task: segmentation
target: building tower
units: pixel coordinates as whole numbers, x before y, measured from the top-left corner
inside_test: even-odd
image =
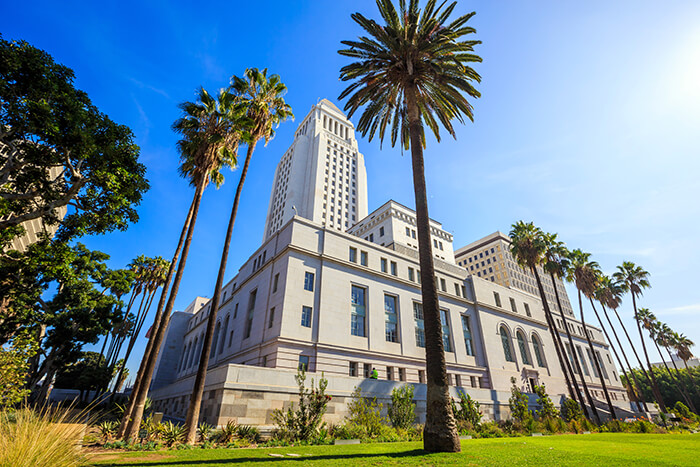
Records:
[[[323,99],[310,110],[297,129],[294,140],[279,162],[275,174],[265,227],[264,241],[270,237],[295,214],[327,227],[345,231],[368,214],[367,181],[364,157],[359,151],[353,125],[339,109],[327,99]]]

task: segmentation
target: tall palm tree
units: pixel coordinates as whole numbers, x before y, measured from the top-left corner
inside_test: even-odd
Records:
[[[358,60],[341,68],[341,80],[353,82],[340,95],[340,99],[349,98],[345,108],[350,118],[359,109],[364,108],[357,127],[363,136],[369,134],[370,141],[377,133],[381,141],[389,127],[392,147],[400,137],[401,147],[411,152],[416,209],[426,346],[427,394],[426,424],[424,430],[424,448],[429,451],[459,452],[460,444],[451,407],[440,322],[438,298],[434,279],[434,270],[424,169],[425,123],[440,142],[440,124],[455,138],[452,119],[464,123],[464,116],[473,121],[473,109],[464,94],[474,98],[481,96],[471,83],[481,78],[468,64],[482,61],[473,51],[473,47],[481,42],[466,38],[476,30],[466,25],[475,12],[448,21],[457,2],[436,4],[436,0],[428,0],[422,11],[417,0],[412,0],[408,6],[401,0],[398,12],[390,0],[376,0],[384,25],[356,13],[351,18],[365,30],[369,37],[364,36],[354,41],[341,41],[348,49],[339,50],[340,54]]]
[[[690,370],[686,362],[691,359],[694,355],[690,349],[696,344],[683,334],[676,334],[674,338],[674,348],[676,349],[678,357],[683,361],[687,371],[690,375]]]
[[[166,286],[163,290],[154,322],[153,331],[139,374],[138,390],[132,392],[130,403],[123,417],[120,432],[127,441],[138,433],[149,388],[159,351],[167,328],[184,270],[204,189],[211,181],[217,188],[225,181],[221,170],[225,167],[235,168],[236,162],[236,152],[239,144],[238,133],[234,131],[236,120],[232,119],[229,110],[232,97],[226,89],[219,92],[218,100],[201,87],[197,102],[185,102],[179,105],[183,115],[173,125],[173,129],[183,137],[176,143],[181,156],[180,174],[190,180],[190,184],[195,187],[195,194],[172,262],[165,280],[166,285],[174,272],[173,266],[178,260],[182,244],[182,252],[166,304],[165,297]]]
[[[634,316],[637,326],[643,350],[649,371],[647,376],[650,380],[653,393],[661,411],[665,413],[667,410],[658,387],[655,376],[653,372],[644,340],[636,303],[636,297],[642,295],[642,290],[651,286],[648,279],[649,273],[641,267],[636,265],[632,262],[624,261],[622,265],[617,267],[618,271],[614,273],[614,277],[620,284],[625,292],[631,292],[634,311]],[[641,368],[644,369],[644,365],[640,363]]]
[[[571,349],[574,349],[573,342],[568,326],[561,302],[558,290],[556,286],[556,278],[562,279],[565,276],[568,265],[568,251],[564,243],[556,239],[558,234],[543,233],[543,239],[545,248],[543,269],[550,274],[551,279],[559,312]],[[585,402],[576,378],[576,374],[572,366],[572,361],[566,355],[566,351],[560,337],[560,333],[556,330],[555,321],[552,315],[551,321],[553,330],[556,334],[567,368],[571,375],[572,382],[578,398],[578,401],[589,420],[591,419],[586,408]],[[578,366],[578,372],[582,375],[577,359],[574,364]],[[577,358],[574,353],[572,357]],[[596,410],[592,404],[593,410]],[[542,301],[546,301],[545,297]]]
[[[278,75],[267,76],[267,69],[260,71],[255,68],[245,70],[245,78],[232,77],[231,93],[236,97],[229,110],[232,114],[238,114],[239,123],[236,130],[243,138],[247,145],[246,157],[234,198],[216,283],[212,300],[198,368],[186,418],[186,441],[191,444],[195,442],[202,398],[217,316],[232,234],[243,186],[252,156],[258,141],[264,140],[266,145],[274,136],[274,128],[287,119],[294,117],[291,108],[284,100],[287,89]]]
[[[571,369],[564,353],[562,342],[554,324],[554,320],[547,300],[539,273],[538,268],[545,260],[549,238],[531,222],[520,221],[512,225],[512,229],[509,234],[511,241],[511,253],[520,266],[531,271],[535,276],[544,310],[547,323],[567,386],[571,398],[578,401],[585,410],[585,405],[577,386],[575,391],[573,385],[568,375]]]
[[[613,324],[607,312],[606,306],[615,311],[620,307],[623,291],[619,284],[606,275],[601,275],[599,279],[599,285],[595,292],[595,296],[601,305],[603,313],[612,331],[621,353],[629,371],[629,375],[622,361],[620,361],[619,355],[615,352],[616,357],[621,368],[626,382],[629,395],[632,400],[636,400],[639,410],[648,412],[648,408],[642,396],[641,387],[636,375],[632,368]],[[610,342],[609,338],[606,333],[606,339]]]
[[[655,331],[656,338],[655,343],[660,354],[661,354],[660,346],[664,347],[676,372],[675,376],[681,384],[681,392],[688,406],[693,412],[697,413],[689,391],[686,385],[682,375],[675,362],[671,353],[670,348],[673,344],[675,336],[673,330],[665,323],[658,321]],[[667,365],[665,365],[670,375],[671,373]],[[663,356],[661,360],[665,362]]]
[[[615,411],[604,379],[599,360],[596,355],[589,333],[585,319],[582,302],[582,294],[589,298],[593,297],[598,284],[598,279],[600,275],[600,269],[598,263],[590,260],[590,254],[584,252],[579,249],[575,249],[570,252],[568,257],[570,264],[567,276],[567,280],[574,283],[577,289],[581,321],[583,329],[590,353],[591,366],[597,371],[600,383],[606,399],[612,419],[617,419]]]

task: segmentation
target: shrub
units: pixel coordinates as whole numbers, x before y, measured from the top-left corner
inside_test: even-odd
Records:
[[[348,424],[354,425],[359,428],[358,432],[363,434],[357,438],[373,438],[379,435],[382,431],[384,426],[384,418],[381,416],[382,404],[377,402],[376,397],[372,398],[368,398],[362,397],[360,388],[356,387],[351,396],[352,399],[348,406],[349,417],[347,417]]]
[[[503,437],[504,435],[503,431],[497,422],[491,421],[492,422],[487,422],[480,425],[479,430],[479,437],[486,438]],[[511,427],[513,422],[508,421],[506,422],[510,422]]]
[[[509,405],[512,417],[516,420],[522,422],[533,417],[529,410],[528,405],[529,398],[516,386],[516,380],[513,376],[511,379],[512,386],[511,391],[511,396],[509,399]]]
[[[307,440],[317,435],[322,423],[322,418],[325,413],[331,397],[324,393],[329,381],[322,376],[316,389],[312,378],[310,390],[305,388],[306,374],[304,370],[299,370],[295,378],[299,388],[299,407],[295,411],[293,402],[287,412],[277,409],[273,411],[272,418],[278,426],[277,436],[284,439],[295,440]]]
[[[204,422],[199,425],[198,430],[199,438],[202,443],[205,443],[209,442],[211,438],[214,431],[214,427]]]
[[[452,402],[452,409],[459,428],[460,425],[466,429],[469,425],[473,428],[478,428],[482,417],[482,413],[480,410],[480,404],[462,391],[459,391],[458,394],[460,398],[460,404],[459,409],[453,399]],[[467,425],[459,422],[465,422],[469,424]]]
[[[567,422],[571,422],[573,420],[578,420],[583,418],[583,412],[578,402],[573,399],[566,398],[562,405],[562,415]]]
[[[86,425],[83,414],[71,415],[69,410],[59,408],[55,409],[46,408],[36,411],[26,407],[22,407],[12,412],[4,411],[0,412],[0,465],[18,467],[51,466],[74,466],[83,465],[84,460],[75,446],[80,444]]]
[[[160,424],[159,429],[160,434],[166,446],[170,447],[177,443],[181,442],[185,436],[185,426],[175,424],[171,421],[167,421],[167,422]]]
[[[692,421],[697,420],[697,415],[690,411],[690,409],[686,405],[679,401],[673,406],[673,410],[678,417],[684,418]]]
[[[29,373],[29,360],[38,350],[38,346],[34,338],[27,332],[22,332],[13,338],[11,346],[7,349],[0,346],[0,410],[4,407],[10,407],[21,402],[30,392],[25,383]]]
[[[238,427],[236,423],[231,420],[229,420],[226,425],[219,430],[215,435],[216,441],[221,444],[227,444],[233,442],[235,438],[238,431]]]
[[[256,427],[249,425],[238,425],[236,431],[236,435],[239,439],[247,441],[250,443],[258,443],[260,440],[260,435],[259,431]]]
[[[112,441],[117,432],[119,425],[119,421],[104,421],[98,424],[97,427],[99,431],[102,438],[103,442],[108,442]]]
[[[546,392],[545,385],[544,384],[540,385],[535,385],[535,392],[538,397],[537,402],[541,408],[537,412],[537,414],[540,419],[555,418],[559,418],[559,410],[557,410],[550,398]]]
[[[388,410],[388,416],[394,428],[400,428],[405,430],[411,427],[415,421],[415,405],[413,401],[414,389],[414,385],[405,385],[393,389],[391,396],[392,402]]]

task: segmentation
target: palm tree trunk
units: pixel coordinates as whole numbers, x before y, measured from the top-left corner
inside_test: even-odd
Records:
[[[566,351],[559,332],[556,327],[554,317],[550,309],[549,318],[552,324],[550,324],[559,346],[561,353],[566,364],[566,368],[571,378],[572,384],[578,398],[571,397],[579,403],[586,417],[590,419],[585,406],[585,402],[575,377],[575,373],[567,356]],[[553,288],[555,293],[555,297],[560,314],[563,314],[561,302],[557,288],[554,273],[550,273]],[[540,294],[545,304],[546,300],[541,282],[537,273],[534,275],[538,281],[538,288],[540,288]],[[545,310],[549,309],[548,302]]]
[[[422,295],[425,331],[427,387],[426,406],[426,421],[424,431],[424,449],[430,452],[459,452],[461,447],[454,417],[451,407],[440,319],[432,251],[423,156],[423,128],[417,104],[417,89],[411,84],[405,88],[404,94],[408,120],[416,210]]]
[[[560,306],[560,314],[566,333],[571,352],[571,356],[574,362],[576,369],[576,371],[580,376],[585,395],[591,410],[595,419],[595,423],[599,425],[601,422],[597,409],[591,396],[581,367],[575,345],[574,344],[563,309]]]
[[[648,412],[648,409],[644,400],[643,401],[641,386],[635,374],[632,370],[632,367],[629,362],[623,347],[605,307],[603,304],[601,304],[604,315],[610,326],[621,353],[629,371],[629,376],[624,366],[617,355],[616,355],[623,371],[623,373],[627,382],[630,386],[632,391],[630,395],[635,398],[640,411]],[[634,380],[634,385],[630,382]],[[630,381],[630,374],[632,379]]]
[[[690,396],[691,394],[686,385],[682,374],[679,370],[674,360],[673,359],[671,351],[668,347],[664,346],[670,358],[672,364],[676,370],[677,378],[681,383],[686,394],[686,399],[689,404],[689,406],[693,412],[697,414],[697,412]]]
[[[609,407],[612,419],[616,420],[617,418],[611,398],[606,386],[601,366],[590,338],[584,316],[582,304],[581,292],[579,289],[579,300],[581,312],[581,320],[586,338],[594,365],[597,370],[600,382]],[[593,305],[592,299],[588,298],[591,300],[591,304]]]
[[[211,302],[206,331],[203,343],[202,351],[188,410],[185,423],[186,434],[185,439],[187,444],[195,444],[198,423],[211,348],[218,311],[232,235],[243,186],[257,141],[255,138],[248,146],[246,157],[234,198],[232,209],[228,226],[214,292]]]
[[[632,295],[635,318],[637,325],[644,353],[652,383],[652,389],[660,409],[662,412],[666,413],[667,411],[665,404],[660,393],[656,379],[649,359],[648,354],[644,340],[641,325],[639,320],[637,311],[635,293],[633,292],[630,294]]]
[[[124,432],[124,439],[128,440],[137,435],[140,425],[146,401],[158,354],[168,325],[185,267],[201,201],[205,186],[203,180],[198,183],[192,205],[189,226],[186,221],[183,230],[187,232],[182,249],[182,253],[166,305],[157,327],[154,332],[150,351],[142,373],[138,391],[133,393],[134,401],[131,418],[128,422]],[[177,260],[177,250],[172,264]],[[164,293],[168,287],[164,287]]]

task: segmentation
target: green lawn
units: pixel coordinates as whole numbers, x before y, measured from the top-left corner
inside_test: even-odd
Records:
[[[500,465],[505,466],[528,465],[536,466],[549,465],[646,465],[661,466],[700,465],[700,434],[673,435],[661,434],[601,434],[464,440],[461,454],[426,454],[419,442],[350,445],[346,446],[323,446],[247,449],[224,449],[115,453],[100,453],[91,457],[92,465],[108,466],[112,465],[127,466],[218,466],[230,463],[254,463],[258,465],[278,465],[298,466],[310,464],[335,466],[434,465]],[[269,456],[280,453],[284,458]],[[300,454],[298,458],[288,454]]]

